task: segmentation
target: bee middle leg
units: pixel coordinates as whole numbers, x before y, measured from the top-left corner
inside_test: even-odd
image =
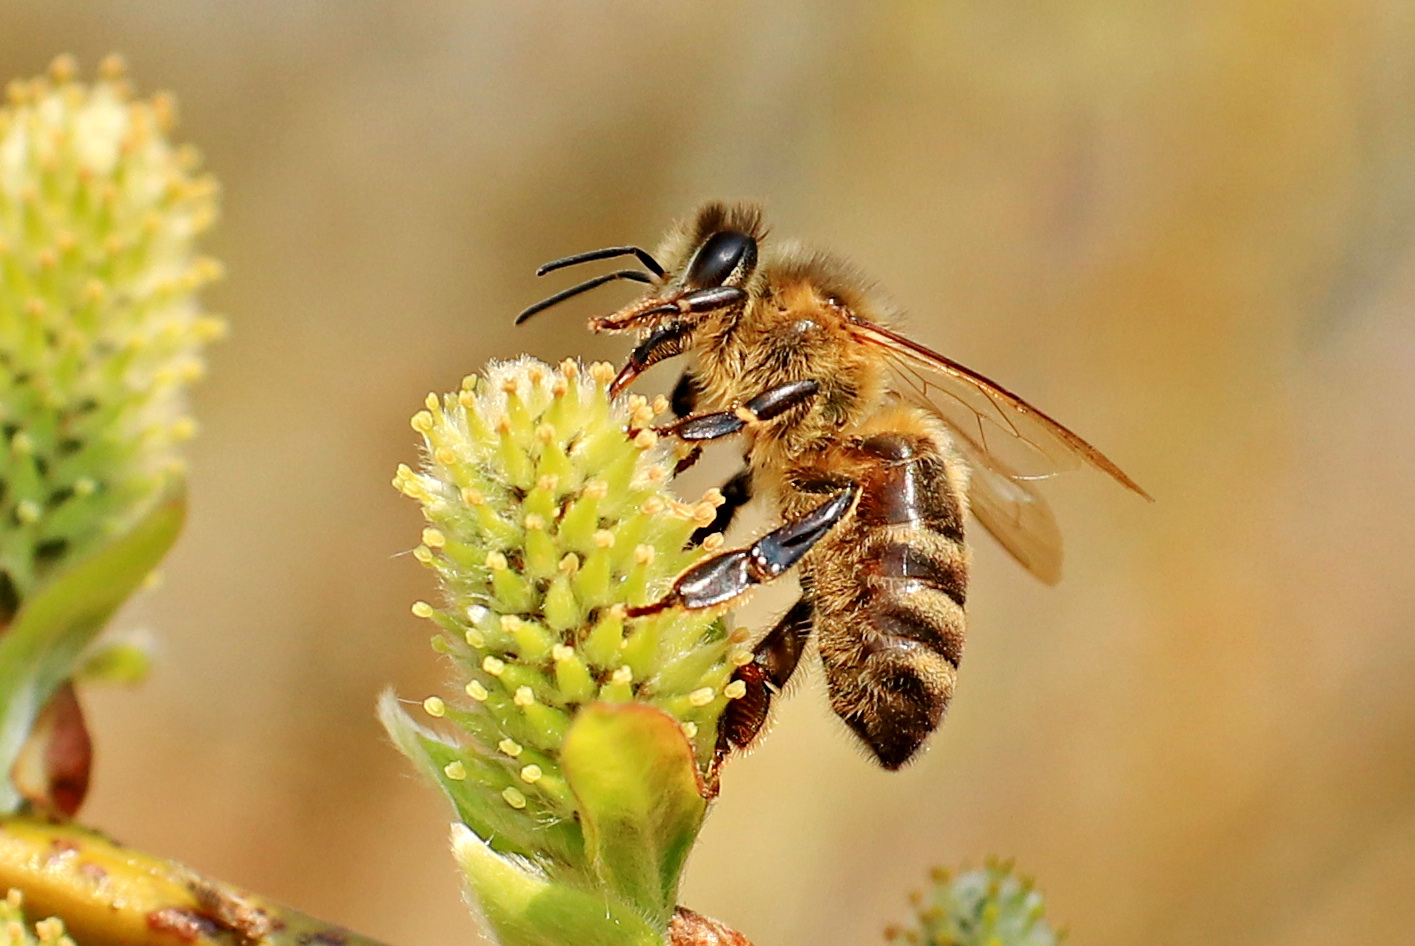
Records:
[[[851,482],[834,496],[808,512],[768,533],[749,546],[712,555],[688,569],[676,579],[668,593],[658,601],[628,609],[628,616],[636,617],[654,614],[673,607],[695,610],[713,607],[727,603],[756,585],[776,579],[789,569],[847,515],[859,493],[859,487]]]
[[[686,442],[695,443],[720,439],[740,432],[750,426],[775,419],[795,408],[807,403],[819,393],[820,384],[812,378],[785,383],[769,389],[732,410],[690,414],[668,424],[652,428],[658,435],[673,437]]]

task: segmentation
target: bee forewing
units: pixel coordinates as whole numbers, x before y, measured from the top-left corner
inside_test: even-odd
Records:
[[[1075,433],[1000,385],[956,362],[888,328],[853,316],[851,322],[861,340],[887,349],[892,366],[903,383],[903,393],[946,420],[966,436],[980,453],[997,458],[1015,482],[1041,478],[1089,465],[1148,500],[1153,498],[1106,456]]]

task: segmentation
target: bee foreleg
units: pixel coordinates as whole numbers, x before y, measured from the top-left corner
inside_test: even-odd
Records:
[[[685,349],[692,330],[691,326],[682,322],[671,322],[651,332],[631,353],[629,359],[611,384],[609,389],[611,396],[616,396],[641,373],[660,361],[682,354]]]
[[[850,484],[843,491],[799,518],[788,522],[764,536],[748,547],[716,554],[691,567],[677,578],[670,592],[657,602],[627,609],[630,617],[650,615],[676,606],[691,610],[712,607],[727,603],[757,585],[777,578],[797,562],[841,520],[853,506],[859,491],[855,484]]]
[[[673,423],[653,428],[660,436],[671,436],[689,442],[713,440],[736,434],[749,426],[774,419],[790,410],[806,403],[819,393],[820,384],[811,378],[783,384],[770,389],[732,410],[689,415]]]
[[[753,649],[753,659],[733,672],[733,680],[744,682],[746,692],[729,703],[719,724],[716,752],[719,761],[733,748],[744,748],[753,741],[765,724],[773,695],[785,688],[797,666],[811,632],[812,622],[812,604],[804,596],[787,611],[776,625]]]
[[[698,545],[709,535],[716,533],[724,533],[730,526],[737,512],[752,499],[752,482],[750,469],[744,468],[727,481],[721,488],[724,501],[717,509],[711,523],[696,530],[690,539],[690,545]]]

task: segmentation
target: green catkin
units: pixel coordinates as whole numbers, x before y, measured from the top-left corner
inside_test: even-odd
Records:
[[[631,405],[608,399],[609,366],[547,365],[523,359],[494,365],[455,394],[431,396],[412,422],[425,441],[424,460],[418,469],[400,465],[393,485],[421,505],[427,524],[415,557],[438,576],[444,596],[440,605],[418,603],[413,613],[433,621],[462,693],[435,703],[435,728],[416,728],[390,700],[383,704],[384,721],[406,752],[437,763],[430,770],[475,832],[496,831],[496,849],[525,856],[552,873],[584,876],[592,865],[567,863],[565,852],[581,849],[575,800],[559,762],[559,750],[579,708],[593,701],[646,703],[674,717],[688,738],[701,775],[708,778],[735,647],[714,612],[678,612],[627,620],[622,606],[663,595],[677,576],[704,553],[687,545],[697,524],[692,511],[667,490],[675,458],[666,445],[626,437]],[[543,824],[555,824],[558,853],[510,838],[535,838]],[[530,829],[507,829],[506,817],[534,822]]]
[[[117,58],[106,60],[93,84],[79,83],[72,59],[60,58],[45,78],[10,83],[0,115],[0,524],[0,606],[8,609],[29,597],[47,578],[134,522],[183,469],[177,448],[196,431],[185,409],[185,390],[203,374],[202,349],[225,332],[223,321],[203,311],[196,292],[221,274],[220,264],[196,253],[195,238],[215,220],[218,190],[212,177],[196,173],[197,155],[168,141],[174,113],[170,98],[134,99]]]
[[[913,924],[888,929],[885,936],[890,942],[914,944],[921,946],[1057,946],[1064,935],[1047,922],[1043,897],[1030,879],[1016,875],[1010,863],[992,862],[983,868],[956,874],[941,868],[933,870],[931,890],[911,898],[915,915]]]

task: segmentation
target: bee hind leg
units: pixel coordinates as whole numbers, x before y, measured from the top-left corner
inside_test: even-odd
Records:
[[[758,584],[774,580],[790,568],[841,521],[854,505],[859,492],[858,486],[852,483],[816,508],[768,533],[749,546],[712,555],[686,570],[674,583],[668,594],[656,602],[628,609],[628,616],[636,617],[654,614],[673,607],[695,610],[726,604]]]
[[[715,765],[720,763],[732,750],[744,748],[751,744],[765,725],[773,696],[787,685],[799,662],[812,628],[812,606],[808,597],[803,596],[782,617],[775,626],[754,648],[752,661],[738,668],[733,674],[732,681],[742,681],[746,688],[741,696],[729,702],[719,723],[715,756]]]

